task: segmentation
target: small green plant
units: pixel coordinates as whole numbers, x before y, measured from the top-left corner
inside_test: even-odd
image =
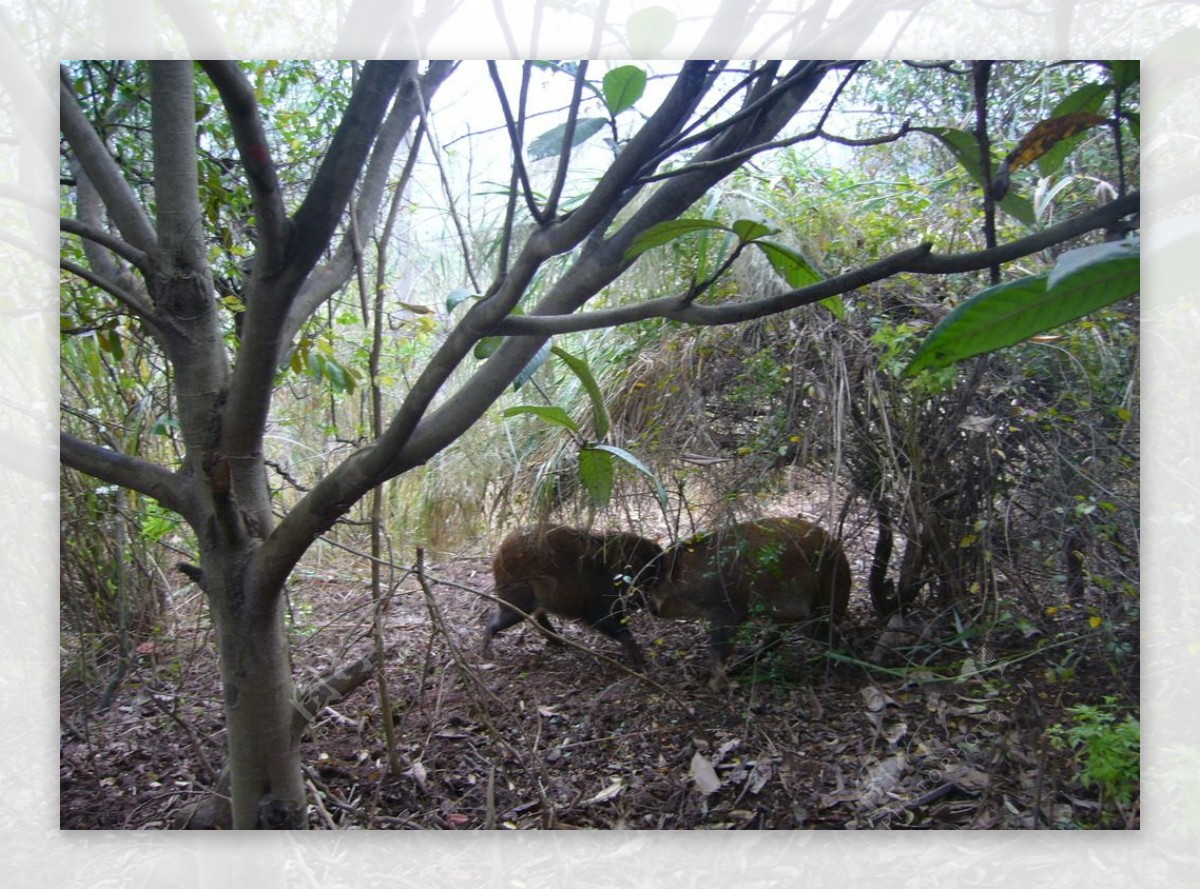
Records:
[[[1127,807],[1138,792],[1140,776],[1140,722],[1130,715],[1119,721],[1115,696],[1106,696],[1102,705],[1078,705],[1067,710],[1075,725],[1067,727],[1059,723],[1049,729],[1051,744],[1058,750],[1071,749],[1080,767],[1079,778],[1085,788],[1098,787],[1102,800],[1114,802],[1121,807]]]

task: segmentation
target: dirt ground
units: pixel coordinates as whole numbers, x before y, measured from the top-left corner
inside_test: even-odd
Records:
[[[1106,659],[1079,656],[1100,640],[1076,610],[1046,611],[1044,602],[997,602],[987,637],[954,642],[949,620],[935,627],[939,640],[918,642],[904,671],[867,663],[881,633],[864,592],[856,589],[844,631],[852,653],[827,656],[820,645],[797,634],[737,667],[734,687],[718,694],[708,689],[707,630],[702,624],[636,615],[631,627],[652,665],[643,677],[624,668],[619,645],[584,626],[558,621],[568,646],[551,646],[528,621],[497,636],[490,661],[478,655],[491,584],[485,555],[429,555],[425,571],[431,598],[412,575],[400,578],[384,620],[387,684],[395,728],[395,770],[390,768],[378,689],[372,680],[319,714],[302,745],[313,829],[397,829],[821,829],[1138,827],[1138,806],[1116,811],[1079,783],[1070,754],[1049,746],[1045,729],[1064,719],[1064,708],[1111,694],[1136,702],[1137,628],[1124,629],[1133,646],[1132,668],[1116,673]],[[85,672],[65,639],[61,699],[61,828],[159,829],[177,826],[182,810],[210,792],[224,739],[212,634],[200,593],[183,586],[172,601],[172,627],[139,647],[138,660],[110,710],[96,714],[105,661]],[[347,557],[298,572],[289,594],[296,672],[300,683],[372,651],[370,587]],[[761,636],[750,626],[739,641],[739,656],[753,654]]]

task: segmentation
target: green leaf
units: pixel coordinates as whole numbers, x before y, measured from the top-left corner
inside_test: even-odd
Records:
[[[324,363],[324,377],[328,380],[335,391],[349,394],[353,394],[356,385],[356,381],[351,371],[332,358],[325,358]]]
[[[546,341],[515,378],[513,382],[513,389],[515,391],[525,384],[548,359],[551,354],[551,345],[550,341]]]
[[[1065,97],[1054,106],[1049,116],[1052,118],[1059,117],[1078,112],[1085,112],[1098,113],[1105,100],[1111,93],[1111,85],[1093,82],[1082,87]]]
[[[964,301],[932,330],[904,371],[906,377],[925,369],[946,367],[960,360],[1006,347],[1086,315],[1118,300],[1136,294],[1140,288],[1140,260],[1137,242],[1119,242],[1065,253],[1054,271],[1046,275],[1028,277],[989,288]]]
[[[603,81],[603,89],[604,99],[610,114],[614,117],[623,111],[633,106],[644,93],[647,77],[645,71],[637,66],[625,65],[614,69],[605,74]]]
[[[120,336],[113,330],[101,328],[97,332],[97,342],[103,352],[107,352],[117,361],[122,360],[124,356],[123,345]]]
[[[507,418],[527,414],[536,416],[547,422],[563,427],[577,434],[583,434],[579,427],[563,408],[555,406],[546,406],[524,405],[507,408],[503,413],[503,417]]]
[[[1124,90],[1134,83],[1140,82],[1140,60],[1119,60],[1110,62],[1115,87],[1120,90]]]
[[[948,127],[915,127],[911,129],[924,132],[935,137],[947,147],[963,169],[986,191],[991,185],[985,180],[980,163],[980,150],[978,141],[972,133]],[[1007,213],[1028,227],[1033,228],[1037,224],[1032,204],[1029,200],[1010,190],[998,204]]]
[[[451,312],[461,304],[469,299],[478,298],[478,295],[470,288],[464,286],[453,289],[446,297],[446,302],[447,311]]]
[[[538,136],[529,145],[527,150],[531,161],[560,156],[562,150],[564,136],[567,124],[563,123]],[[606,126],[607,122],[606,118],[582,118],[577,120],[572,139],[572,147],[579,145]]]
[[[595,429],[595,437],[602,440],[607,434],[610,427],[610,420],[601,391],[586,361],[571,354],[559,347],[552,347],[551,352],[562,360],[579,379],[586,391],[591,402]]]
[[[747,219],[739,219],[730,226],[731,231],[744,243],[754,242],[763,237],[777,233],[779,229],[773,229],[758,221]]]
[[[579,451],[579,477],[591,499],[597,506],[605,506],[610,501],[614,485],[615,470],[612,454],[605,449],[586,446]]]
[[[338,392],[353,393],[356,385],[355,378],[347,368],[332,358],[316,350],[308,350],[305,360],[309,374],[316,379],[328,381],[333,389]]]
[[[594,444],[589,447],[593,450],[606,452],[621,460],[646,477],[655,487],[657,497],[664,511],[668,509],[668,503],[666,489],[651,469],[628,450],[616,446],[604,444]]]
[[[795,290],[821,281],[823,276],[816,270],[802,254],[795,250],[775,242],[758,241],[754,244],[762,251],[775,271]]]
[[[335,361],[331,359],[326,359],[324,366],[324,375],[335,391],[342,392],[348,391],[348,387],[353,387],[349,377],[346,373],[344,368]]]
[[[713,220],[703,219],[677,219],[662,222],[651,227],[639,235],[625,252],[624,261],[631,261],[652,248],[664,245],[685,235],[704,230],[730,230],[727,226]]]
[[[845,323],[847,319],[846,307],[843,297],[839,296],[832,296],[819,301],[820,305],[827,309],[838,321]]]
[[[473,349],[473,357],[481,361],[487,359],[493,354],[503,341],[503,337],[497,336],[488,336],[480,339]]]
[[[974,134],[959,129],[947,127],[919,127],[914,129],[932,135],[944,145],[968,174],[979,183],[984,183],[980,166],[980,149],[978,141]]]
[[[1075,276],[1086,276],[1087,286],[1118,289],[1122,291],[1114,300],[1135,293],[1139,290],[1140,270],[1140,241],[1136,240],[1107,242],[1065,252],[1058,259],[1055,267],[1048,275],[1047,288],[1074,287]]]
[[[626,21],[626,26],[631,58],[646,59],[657,57],[673,38],[677,25],[677,18],[674,12],[662,6],[652,6],[640,10],[629,16]]]

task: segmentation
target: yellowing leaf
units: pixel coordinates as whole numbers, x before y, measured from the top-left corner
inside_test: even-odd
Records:
[[[1059,142],[1092,127],[1105,123],[1108,118],[1090,112],[1080,111],[1041,121],[1032,128],[1005,160],[1005,166],[1009,172],[1015,171],[1037,160]]]
[[[1089,619],[1089,624],[1092,629],[1096,629],[1103,623],[1103,619],[1099,616],[1091,616]]]

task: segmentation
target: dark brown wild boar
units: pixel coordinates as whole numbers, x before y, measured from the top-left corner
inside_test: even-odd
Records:
[[[666,550],[657,584],[644,590],[649,611],[662,618],[705,618],[711,622],[712,686],[716,688],[724,684],[724,668],[732,648],[732,638],[737,627],[752,617],[761,617],[775,624],[796,624],[822,618],[840,621],[846,610],[851,584],[850,568],[840,542],[819,526],[801,518],[769,518],[740,524],[679,542]]]
[[[641,597],[636,589],[655,580],[662,549],[655,542],[627,532],[598,533],[560,526],[513,532],[505,538],[492,562],[497,606],[483,636],[482,654],[490,655],[494,635],[529,616],[556,640],[547,612],[584,622],[622,645],[631,664],[640,671],[645,661],[627,625],[627,614],[640,605]]]

